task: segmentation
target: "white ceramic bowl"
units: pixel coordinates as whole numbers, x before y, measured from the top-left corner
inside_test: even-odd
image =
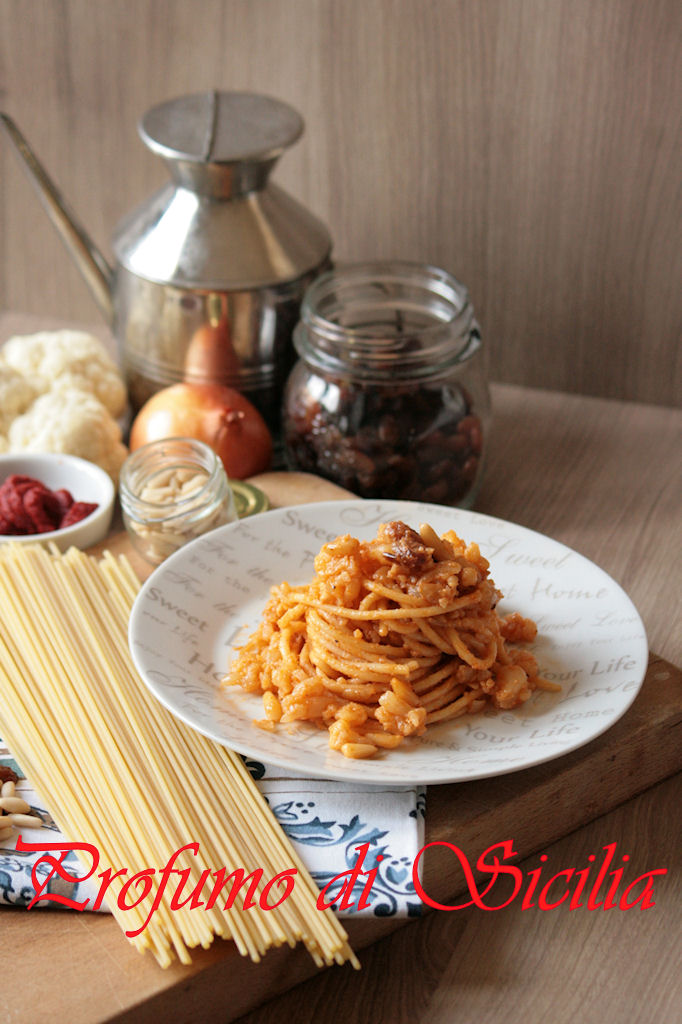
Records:
[[[98,504],[98,508],[80,522],[68,527],[46,533],[16,536],[12,535],[0,535],[0,542],[53,542],[62,552],[73,546],[84,549],[96,544],[106,536],[110,526],[114,508],[115,490],[112,480],[105,471],[94,464],[78,457],[62,454],[26,452],[0,455],[0,485],[12,474],[26,475],[40,481],[51,490],[67,489],[75,500]]]

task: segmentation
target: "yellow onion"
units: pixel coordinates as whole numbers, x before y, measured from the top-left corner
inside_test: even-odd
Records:
[[[268,470],[272,460],[272,438],[263,417],[248,399],[235,389],[218,384],[179,383],[158,391],[142,407],[134,419],[131,427],[129,447],[132,452],[148,442],[175,437],[188,437],[203,441],[213,449],[223,461],[228,477],[240,479]]]

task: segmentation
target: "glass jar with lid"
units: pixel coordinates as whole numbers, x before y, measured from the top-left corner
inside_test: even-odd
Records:
[[[431,266],[405,262],[374,262],[339,268],[320,275],[307,290],[293,339],[299,359],[289,377],[284,395],[283,426],[289,468],[316,473],[366,498],[407,499],[471,507],[480,483],[487,438],[490,404],[482,356],[480,331],[465,287],[445,271]]]

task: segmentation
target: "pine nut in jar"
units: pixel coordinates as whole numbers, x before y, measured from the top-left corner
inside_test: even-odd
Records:
[[[120,476],[119,489],[123,520],[134,548],[148,562],[156,566],[189,541],[218,527],[237,520],[235,500],[222,461],[208,445],[194,439],[172,438],[148,443],[131,454],[123,465]]]
[[[283,422],[288,467],[318,474],[366,498],[410,499],[471,508],[480,484],[487,441],[490,403],[482,356],[480,331],[465,287],[443,269],[407,262],[357,264],[327,272],[316,279],[306,292],[293,340],[299,357],[285,388]]]

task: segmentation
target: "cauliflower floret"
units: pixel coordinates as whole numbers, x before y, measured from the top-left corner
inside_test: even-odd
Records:
[[[126,391],[124,382],[115,364],[98,338],[84,331],[63,329],[55,331],[45,331],[30,335],[11,337],[0,350],[0,364],[12,368],[24,376],[33,387],[36,394],[43,394],[55,387],[71,389],[76,388],[94,395],[114,418],[122,415],[126,406]]]
[[[102,403],[91,394],[72,388],[52,391],[37,398],[28,411],[14,420],[9,429],[9,444],[11,452],[28,451],[53,452],[75,455],[95,463],[105,470],[117,485],[120,468],[128,453],[121,439],[121,429]]]
[[[0,363],[0,435],[6,435],[13,419],[24,412],[30,406],[37,394],[36,390],[28,380],[19,372],[11,366],[5,366]]]

